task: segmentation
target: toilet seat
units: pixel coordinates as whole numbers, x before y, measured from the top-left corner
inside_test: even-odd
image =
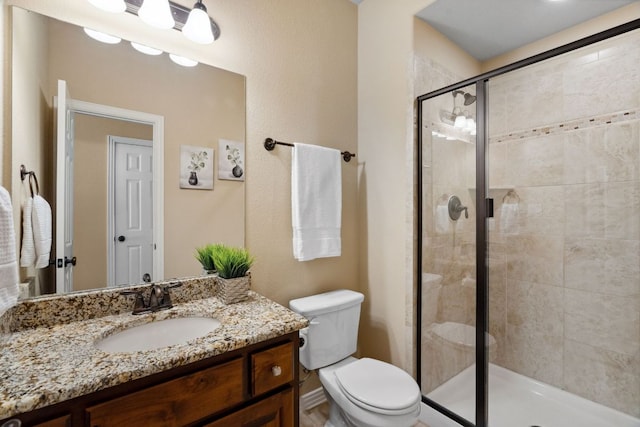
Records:
[[[376,413],[387,415],[398,415],[407,414],[415,411],[416,404],[420,402],[420,391],[414,379],[406,372],[395,366],[375,359],[363,358],[336,369],[334,373],[338,385],[348,399],[357,406]]]

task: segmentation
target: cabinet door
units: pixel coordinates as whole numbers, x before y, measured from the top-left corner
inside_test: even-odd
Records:
[[[291,388],[276,395],[265,399],[246,408],[204,426],[204,427],[294,427],[294,409],[293,392]]]
[[[91,407],[86,410],[89,417],[91,427],[117,427],[137,425],[167,427],[176,427],[191,423],[225,409],[243,401],[242,371],[243,359],[237,359],[230,362],[210,368],[118,398]]]

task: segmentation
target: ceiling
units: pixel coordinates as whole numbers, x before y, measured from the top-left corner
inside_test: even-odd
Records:
[[[483,61],[525,45],[631,3],[637,3],[639,0],[437,0],[419,12],[417,16],[429,24],[478,60]]]

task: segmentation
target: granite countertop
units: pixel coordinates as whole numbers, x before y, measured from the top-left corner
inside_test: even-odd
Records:
[[[0,419],[46,406],[210,357],[299,330],[308,324],[305,318],[254,292],[249,292],[249,300],[227,306],[214,296],[201,295],[197,298],[177,303],[176,298],[172,309],[134,316],[129,312],[104,315],[100,317],[75,319],[67,322],[45,322],[38,326],[22,329],[14,326],[14,330],[4,334],[0,356]],[[218,328],[204,336],[188,342],[158,349],[129,353],[105,353],[94,346],[95,341],[124,329],[157,320],[188,316],[214,317],[222,323]],[[48,299],[58,305],[64,296]]]

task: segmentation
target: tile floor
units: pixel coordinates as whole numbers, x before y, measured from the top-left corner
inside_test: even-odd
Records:
[[[324,422],[328,419],[329,411],[328,404],[326,402],[308,410],[303,411],[302,409],[300,412],[300,427],[324,427]],[[428,427],[426,424],[419,422],[413,427]]]

